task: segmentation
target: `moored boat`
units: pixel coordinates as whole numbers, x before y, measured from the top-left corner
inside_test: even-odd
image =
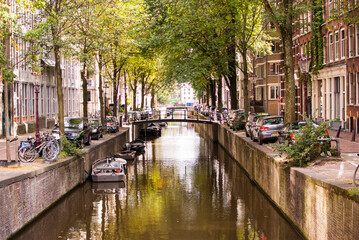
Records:
[[[136,157],[136,151],[128,149],[125,149],[118,153],[114,153],[116,154],[114,155],[117,159],[117,157],[120,158],[127,160],[134,160]]]
[[[93,182],[109,182],[124,181],[127,161],[121,158],[117,158],[111,157],[112,158],[108,158],[97,160],[92,164],[92,170],[91,174]]]
[[[122,146],[122,150],[130,150],[138,152],[143,152],[145,147],[145,143],[144,141],[140,139],[137,139],[129,143],[127,143]]]

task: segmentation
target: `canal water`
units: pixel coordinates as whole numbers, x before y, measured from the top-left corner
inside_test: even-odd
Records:
[[[191,125],[178,123],[170,125],[162,131],[162,136],[146,142],[146,152],[135,161],[128,163],[128,172],[126,181],[122,183],[96,184],[89,181],[77,188],[56,204],[38,219],[25,228],[13,238],[18,240],[41,239],[95,239],[112,240],[119,239],[144,240],[173,239],[185,240],[206,239],[256,239],[260,240],[283,239],[304,239],[295,230],[279,213],[268,200],[247,177],[240,167],[224,152],[222,148],[200,137]]]

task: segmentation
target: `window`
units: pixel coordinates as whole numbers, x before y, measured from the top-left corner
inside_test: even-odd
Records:
[[[356,55],[359,56],[359,24],[356,24]]]
[[[327,52],[327,40],[325,36],[323,39],[323,56],[324,56],[323,61],[324,65],[327,61],[327,54],[326,56]]]
[[[351,26],[349,28],[349,57],[355,56],[354,55],[354,28],[355,27]]]
[[[28,101],[27,88],[27,84],[23,84],[23,89],[22,87],[23,93],[22,95],[23,99],[23,108],[22,106],[23,112],[23,120],[26,121],[27,121],[28,109]]]
[[[341,41],[340,45],[341,49],[340,51],[341,59],[344,59],[345,57],[345,34],[344,29],[341,29],[340,32],[340,41]]]
[[[91,92],[89,91],[87,91],[87,101],[90,102],[91,102]]]
[[[15,106],[14,113],[15,113],[14,116],[14,120],[15,122],[19,122],[20,118],[19,120],[20,114],[20,97],[19,99],[20,91],[20,83],[18,82],[14,82],[14,108]]]
[[[277,86],[270,86],[270,96],[269,100],[275,100],[279,95],[279,87]]]
[[[328,51],[329,55],[329,62],[332,62],[333,60],[333,35],[331,32],[329,35],[329,47]]]
[[[354,104],[354,77],[353,73],[350,73],[349,78],[349,104]]]
[[[339,38],[338,31],[336,31],[335,34],[335,41],[334,50],[335,56],[335,60],[338,60],[339,58]]]

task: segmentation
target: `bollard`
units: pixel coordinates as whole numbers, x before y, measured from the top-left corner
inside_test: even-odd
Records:
[[[341,130],[341,126],[339,126],[336,136],[336,138],[339,138]]]

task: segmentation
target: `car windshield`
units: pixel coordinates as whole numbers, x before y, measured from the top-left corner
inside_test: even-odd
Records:
[[[98,127],[99,125],[99,121],[95,120],[91,120],[91,122],[90,123],[92,127]]]
[[[64,125],[67,129],[68,128],[83,129],[83,119],[74,119],[70,118],[72,119],[65,119],[64,121]]]
[[[263,121],[263,125],[273,125],[280,124],[284,121],[283,120],[282,118],[270,118],[268,119],[264,119]]]

